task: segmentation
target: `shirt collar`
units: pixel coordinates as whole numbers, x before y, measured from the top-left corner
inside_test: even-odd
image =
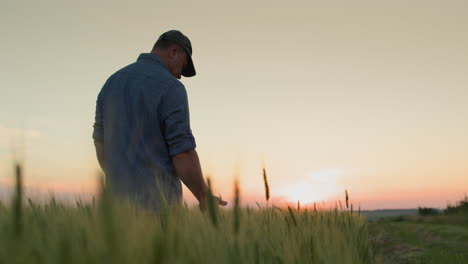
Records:
[[[167,66],[158,55],[151,53],[141,53],[138,58],[137,61],[143,61],[143,60],[161,64],[164,68],[168,70],[168,68]]]

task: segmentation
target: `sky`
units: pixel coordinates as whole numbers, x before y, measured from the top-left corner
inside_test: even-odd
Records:
[[[234,177],[239,177],[244,203],[263,202],[262,165],[266,166],[273,202],[314,202],[343,200],[345,188],[349,191],[352,202],[364,209],[390,208],[443,207],[462,198],[468,191],[468,15],[468,1],[377,1],[373,0],[341,1],[12,1],[0,0],[0,186],[7,187],[12,183],[14,157],[23,160],[27,188],[66,193],[94,192],[99,172],[91,136],[97,94],[108,77],[117,70],[135,61],[140,53],[149,52],[159,35],[170,29],[179,29],[191,39],[197,76],[182,79],[189,96],[191,123],[204,173],[212,178],[216,191],[229,201],[232,197]],[[184,198],[190,202],[194,197],[185,189]]]

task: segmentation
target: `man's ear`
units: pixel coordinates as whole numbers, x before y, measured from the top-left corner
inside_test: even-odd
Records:
[[[172,60],[173,59],[176,57],[177,53],[178,49],[177,51],[177,46],[175,45],[171,45],[169,48],[169,56]]]

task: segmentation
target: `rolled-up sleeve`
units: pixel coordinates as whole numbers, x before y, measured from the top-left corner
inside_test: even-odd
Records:
[[[93,134],[92,136],[94,140],[101,142],[105,141],[104,140],[104,136],[103,115],[103,106],[102,91],[101,91],[98,96],[96,103],[95,120],[93,127],[94,127]]]
[[[179,82],[168,88],[162,99],[160,107],[160,115],[162,119],[163,131],[170,157],[192,149],[195,149],[196,145],[195,140],[190,127],[190,121],[187,94],[184,86]]]

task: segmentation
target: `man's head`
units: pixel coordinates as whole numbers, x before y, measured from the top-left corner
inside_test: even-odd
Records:
[[[172,75],[179,79],[183,76],[186,77],[193,77],[196,73],[191,57],[192,53],[192,48],[190,40],[184,35],[179,31],[175,30],[171,30],[162,34],[157,41],[154,46],[151,52],[159,56],[164,62],[167,66]]]

